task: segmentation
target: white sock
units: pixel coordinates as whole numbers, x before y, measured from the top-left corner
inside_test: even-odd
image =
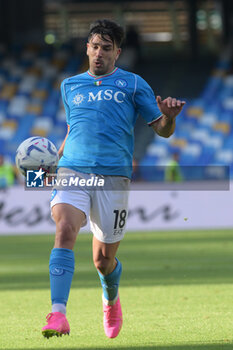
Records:
[[[55,303],[57,304],[53,304],[52,307],[52,312],[58,312],[62,313],[66,315],[66,307],[65,305],[60,303]]]

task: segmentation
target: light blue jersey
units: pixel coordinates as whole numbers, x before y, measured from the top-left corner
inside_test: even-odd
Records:
[[[131,177],[132,169],[132,161],[134,145],[134,127],[138,114],[141,114],[148,124],[160,118],[161,114],[151,87],[139,76],[116,67],[111,73],[101,76],[94,76],[89,71],[64,80],[61,85],[61,91],[66,114],[67,122],[70,127],[70,131],[66,141],[64,151],[59,163],[59,167],[67,167],[81,172],[108,175],[114,175]]]

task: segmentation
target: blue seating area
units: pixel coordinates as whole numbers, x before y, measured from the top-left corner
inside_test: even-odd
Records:
[[[218,165],[229,166],[231,173],[231,177],[233,177],[232,169],[233,161],[233,75],[229,74],[230,68],[229,64],[219,62],[211,77],[210,76],[203,91],[198,98],[187,102],[181,114],[176,120],[176,131],[170,138],[166,139],[156,136],[152,144],[150,144],[145,155],[140,164],[141,178],[149,181],[161,179],[162,178],[159,170],[154,171],[148,177],[147,166],[155,166],[158,170],[160,166],[166,166],[169,162],[174,152],[178,152],[180,156],[179,162],[184,172],[189,170],[189,174],[186,174],[188,179],[199,179],[200,169],[207,165],[211,165],[215,166],[217,179]]]
[[[47,137],[59,147],[65,136],[67,129],[64,109],[61,101],[60,90],[60,83],[64,78],[78,73],[82,68],[82,60],[73,54],[71,47],[65,46],[55,50],[46,47],[42,48],[32,47],[19,47],[13,47],[10,53],[0,48],[0,153],[5,155],[8,160],[14,163],[15,153],[17,147],[22,141],[31,136],[36,135]]]
[[[0,47],[0,153],[6,155],[9,161],[14,162],[16,148],[22,141],[31,136],[38,135],[49,138],[58,148],[63,140],[67,131],[65,115],[61,99],[60,84],[64,78],[78,73],[86,69],[84,60],[73,54],[72,48],[67,45],[58,49],[15,46],[9,53]],[[233,161],[233,123],[232,119],[233,111],[233,75],[229,74],[230,68],[229,63],[219,61],[213,73],[209,78],[204,89],[198,98],[187,102],[181,114],[177,119],[176,133],[167,139],[156,136],[147,149],[146,153],[140,163],[140,177],[145,181],[158,180],[163,180],[164,174],[163,169],[171,158],[172,153],[178,151],[180,155],[180,165],[189,168],[188,178],[196,179],[195,174],[200,172],[197,166],[214,165],[229,165],[232,169]],[[149,166],[156,166],[157,172],[149,171]]]

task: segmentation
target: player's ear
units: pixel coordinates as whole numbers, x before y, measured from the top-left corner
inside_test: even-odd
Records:
[[[116,59],[116,61],[119,57],[121,53],[121,48],[118,48],[117,50]]]
[[[87,47],[86,53],[88,57],[89,55],[89,49],[90,45],[87,41],[87,45],[86,43]]]

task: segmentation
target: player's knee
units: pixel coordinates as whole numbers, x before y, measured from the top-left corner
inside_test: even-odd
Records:
[[[71,246],[74,244],[76,237],[76,232],[75,228],[71,223],[67,221],[62,220],[56,224],[56,244],[61,247],[64,247]]]

